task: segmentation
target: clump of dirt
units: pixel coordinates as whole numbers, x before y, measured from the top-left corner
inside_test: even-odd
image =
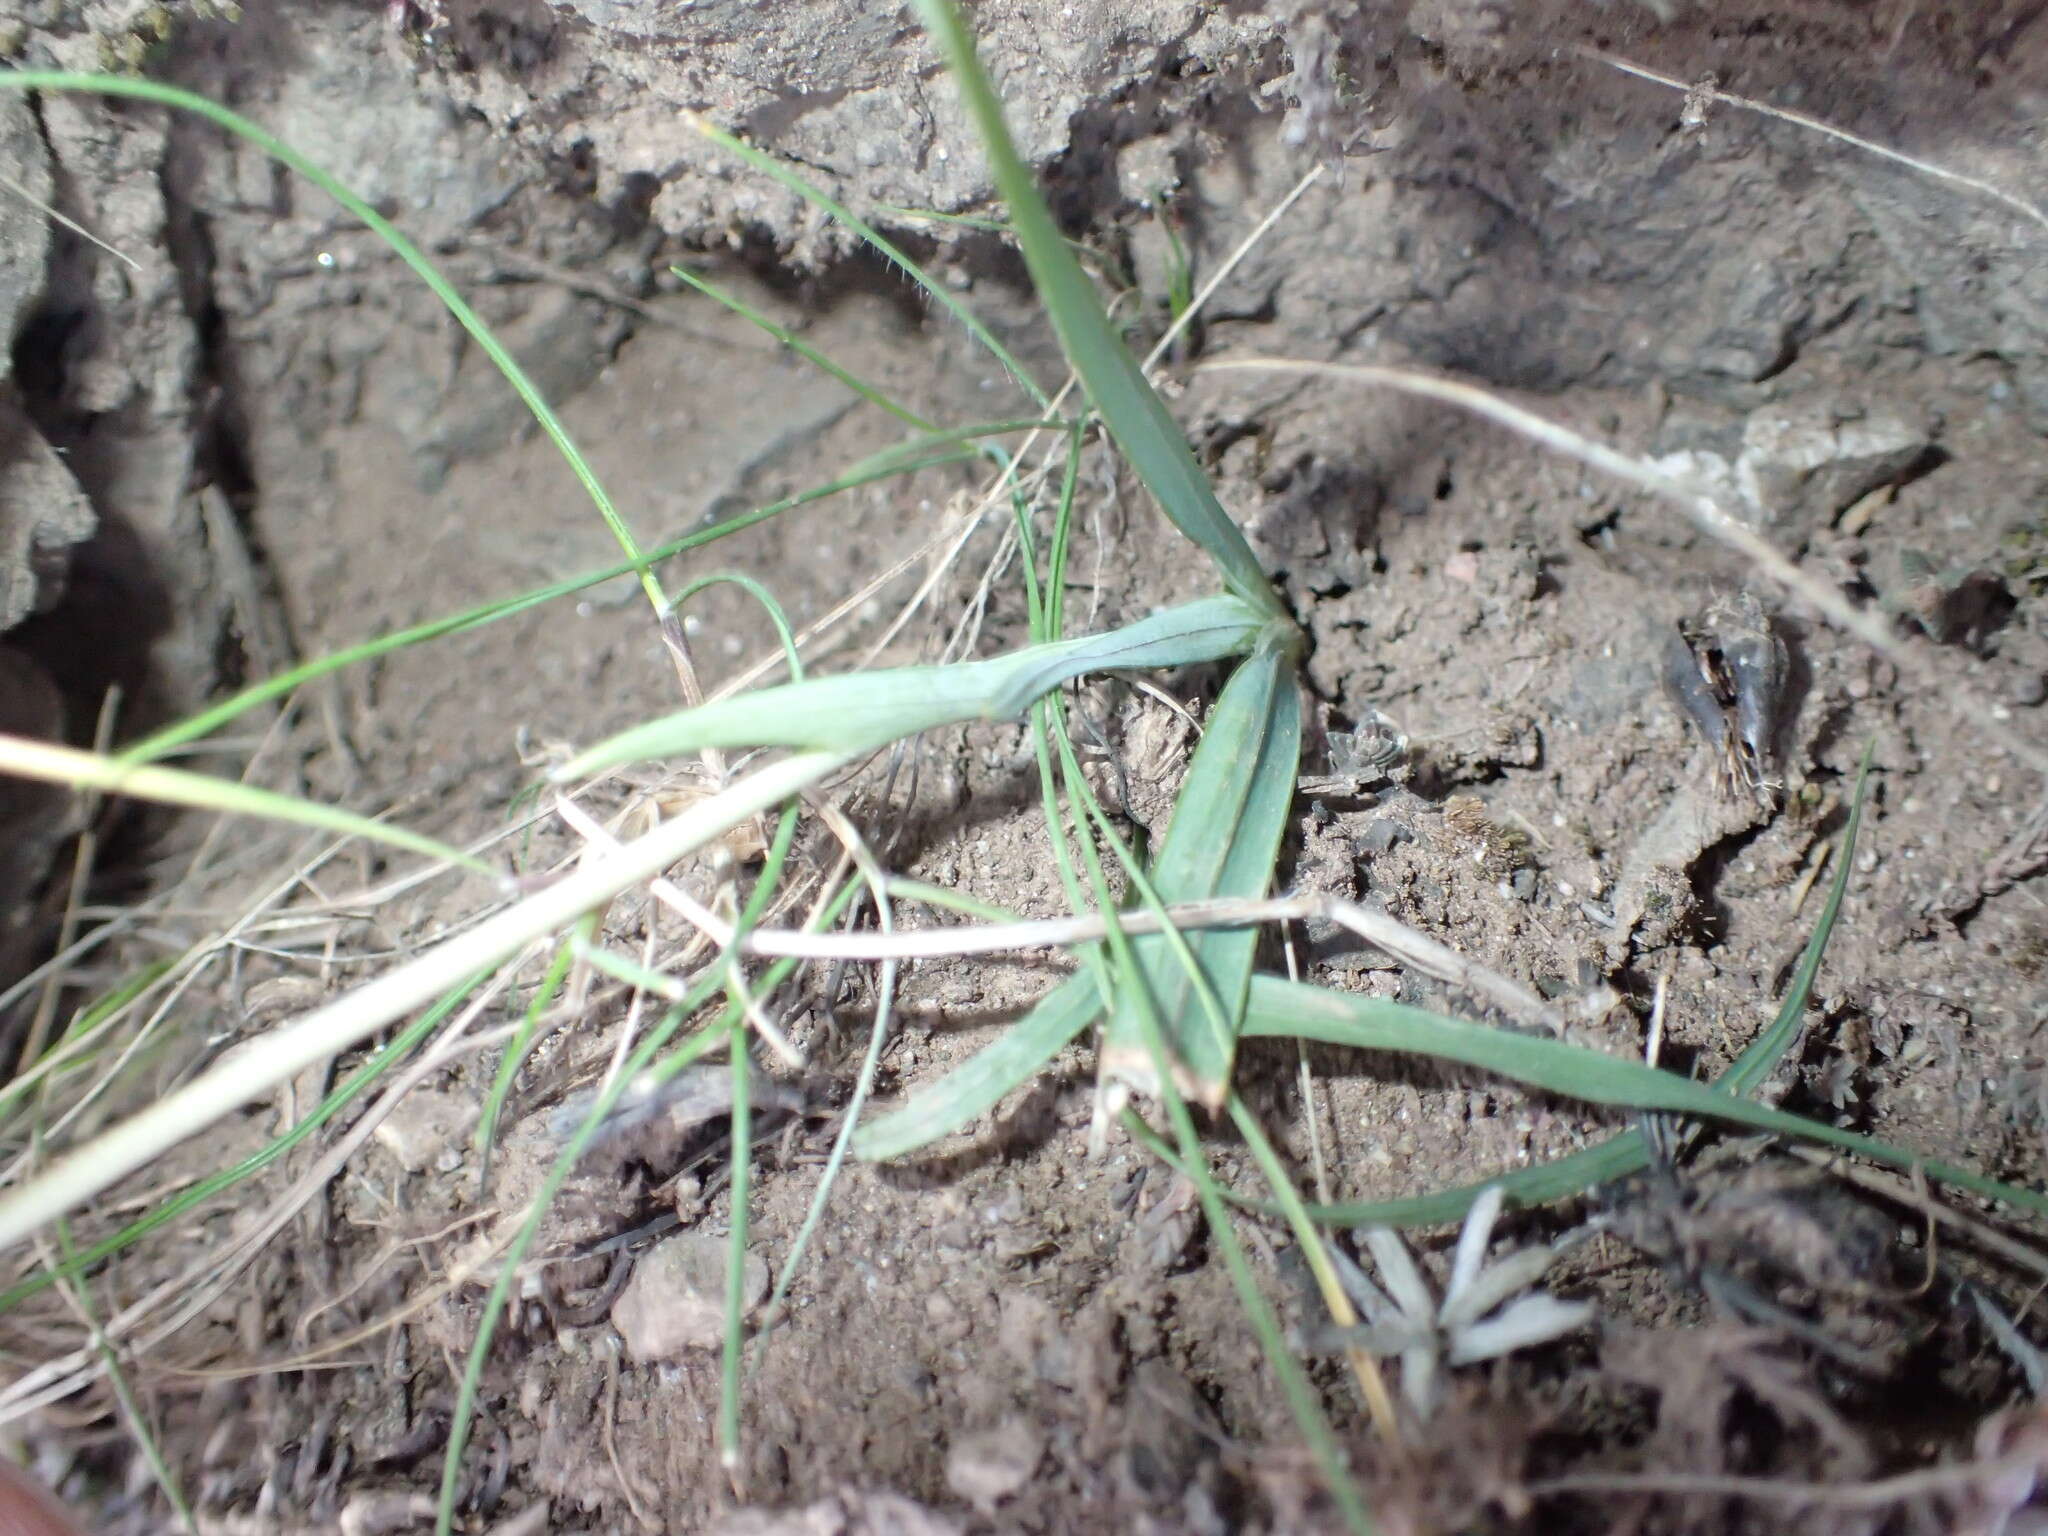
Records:
[[[2045,751],[2048,228],[1998,199],[1606,61],[1772,101],[2015,192],[2038,181],[2048,30],[2030,7],[1492,4],[1094,8],[1019,0],[974,10],[1020,134],[1142,342],[1253,233],[1179,347],[1169,386],[1191,437],[1309,635],[1311,755],[1285,878],[1386,912],[1566,1006],[1578,1039],[1666,1065],[1718,1074],[1770,1018],[1814,923],[1865,748],[1874,772],[1844,918],[1776,1103],[2029,1185],[2042,1177],[2048,798],[2014,738]],[[998,1111],[906,1164],[846,1170],[782,1311],[752,1313],[744,1464],[717,1462],[715,1317],[732,1196],[718,1079],[658,1102],[581,1166],[549,1218],[485,1368],[459,1502],[470,1529],[1338,1529],[1185,1184],[1116,1132],[1096,1151],[1093,1051],[1084,1041]],[[421,241],[541,382],[641,540],[654,545],[826,481],[904,432],[666,270],[698,265],[912,411],[945,422],[1023,412],[1002,371],[831,223],[707,145],[685,109],[740,130],[903,239],[1049,381],[1057,358],[999,239],[909,212],[990,214],[985,173],[925,40],[870,6],[411,4],[185,20],[149,58],[313,153]],[[131,732],[232,683],[618,558],[561,463],[461,332],[385,250],[251,150],[149,111],[0,95],[13,181],[0,196],[0,317],[15,341],[0,438],[0,727],[84,741],[115,679]],[[1376,1441],[1341,1358],[1310,1366],[1389,1530],[1732,1530],[1991,1530],[2030,1494],[2042,1368],[2001,1217],[1740,1137],[1687,1141],[1653,1122],[1663,1153],[1644,1177],[1510,1222],[1516,1243],[1576,1237],[1548,1288],[1598,1305],[1596,1327],[1455,1375],[1446,1405],[1398,1446]],[[566,1114],[645,1020],[616,985],[586,978],[524,1065],[488,1165],[470,1141],[503,1034],[461,1044],[93,1276],[92,1296],[200,1521],[401,1530],[429,1519],[459,1377],[503,1243],[561,1146]],[[477,840],[538,873],[582,847],[527,797],[547,754],[680,705],[673,658],[624,578],[323,680],[202,764]],[[157,1050],[67,1137],[446,930],[495,894],[450,883],[401,887],[361,848],[327,860],[257,831],[150,827],[125,876],[151,885],[114,937],[134,967],[243,926],[192,970]],[[753,527],[709,556],[766,581],[799,629],[831,619],[819,667],[1022,643],[1015,591],[981,577],[1006,531],[966,468],[873,483]],[[1426,1194],[1586,1146],[1612,1119],[1451,1068],[1248,1048],[1238,1081],[1292,1160],[1350,1202]],[[892,868],[1034,916],[1062,913],[1027,733],[996,723],[937,734],[834,791]],[[1815,579],[1891,621],[1943,686],[1908,680],[1659,504],[1447,408],[1318,378],[1199,370],[1206,360],[1412,363],[1500,389],[1561,423],[1714,482]],[[763,1067],[747,1289],[753,1305],[794,1248],[875,1015],[873,975],[818,967],[766,1003],[807,1067]],[[78,1320],[45,1292],[0,1323],[19,1381],[0,1401],[49,1480],[114,1531],[164,1518]],[[1047,990],[1064,966],[1029,954],[907,966],[877,1088],[890,1101],[968,1057]],[[1068,608],[1075,629],[1116,624],[1207,586],[1137,489],[1098,456],[1086,471]],[[1094,681],[1072,699],[1087,771],[1134,836],[1160,833],[1193,736],[1186,716],[1123,682]],[[15,956],[62,910],[52,800],[0,795]],[[1483,1014],[1333,925],[1305,925],[1275,961],[1342,988]],[[751,677],[774,632],[748,597],[718,587],[689,602],[683,630],[707,687]],[[351,1053],[157,1170],[175,1183],[263,1146],[361,1064]],[[91,65],[117,18],[53,2],[15,47],[26,62]],[[1283,1227],[1245,1220],[1263,1284],[1301,1337],[1322,1319]],[[644,894],[604,914],[610,947],[683,966],[692,938]],[[1763,703],[1737,683],[1733,613],[1782,657]],[[546,959],[488,1002],[479,1029],[516,1021]],[[1200,668],[1159,683],[1197,721],[1216,683]],[[1219,1132],[1218,1173],[1253,1189],[1252,1160]],[[814,827],[796,853],[814,877],[839,851]],[[3,1015],[11,1051],[37,1027],[31,999]],[[652,772],[593,805],[633,813]],[[704,900],[722,875],[676,872]]]

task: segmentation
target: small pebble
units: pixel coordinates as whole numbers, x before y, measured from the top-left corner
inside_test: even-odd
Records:
[[[417,1173],[442,1164],[443,1156],[474,1124],[478,1114],[475,1100],[433,1089],[415,1089],[399,1102],[373,1132],[375,1141],[389,1152],[407,1172]]]
[[[1004,1500],[1016,1494],[1029,1482],[1043,1457],[1046,1444],[1038,1428],[1022,1418],[1010,1418],[994,1428],[960,1438],[951,1449],[946,1462],[946,1482],[953,1492],[988,1515]]]
[[[1382,817],[1372,821],[1354,841],[1354,848],[1362,855],[1384,854],[1401,842],[1413,841],[1413,834],[1408,828],[1388,818]]]
[[[2048,700],[2048,673],[2032,672],[2023,675],[2012,685],[2011,696],[2013,703],[2021,707],[2033,708]]]
[[[611,1319],[635,1361],[673,1360],[692,1350],[715,1350],[723,1341],[724,1293],[728,1239],[716,1234],[693,1232],[668,1240],[637,1261],[631,1280],[611,1310]],[[744,1299],[748,1311],[759,1305],[768,1292],[769,1276],[766,1262],[751,1251],[745,1259]]]

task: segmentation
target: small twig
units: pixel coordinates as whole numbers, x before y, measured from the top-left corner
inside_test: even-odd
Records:
[[[2048,861],[2048,796],[2044,796],[2024,820],[2000,853],[1988,864],[1979,882],[1981,893],[1987,897],[2000,894]]]
[[[1803,571],[1760,534],[1694,482],[1576,432],[1476,386],[1405,368],[1250,356],[1202,364],[1199,372],[1265,372],[1327,377],[1389,387],[1459,406],[1602,472],[1652,492],[1677,505],[1699,529],[1730,547],[1837,627],[1856,637],[1949,706],[1972,732],[1988,735],[2037,773],[2048,777],[2048,751],[2011,729],[1976,694],[1946,676],[1891,634],[1882,616],[1856,608],[1837,589]]]
[[[361,1265],[356,1277],[339,1290],[321,1300],[294,1323],[289,1335],[295,1347],[303,1347],[311,1340],[313,1325],[326,1313],[340,1308],[359,1292],[385,1277],[386,1268],[409,1250],[426,1248],[450,1238],[454,1233],[488,1218],[494,1211],[467,1211],[431,1231],[393,1237]],[[197,1375],[228,1374],[223,1372],[193,1372]],[[263,1369],[285,1369],[266,1365]]]
[[[1658,1066],[1663,1039],[1668,987],[1668,976],[1660,973],[1656,978],[1650,1022],[1645,1043],[1644,1056],[1646,1064],[1654,1068]]]
[[[1836,1486],[1732,1475],[1672,1473],[1579,1473],[1531,1482],[1521,1490],[1531,1498],[1571,1492],[1637,1492],[1723,1496],[1769,1502],[1830,1505],[1847,1508],[1876,1508],[1929,1494],[1967,1491],[2013,1475],[2033,1475],[2040,1470],[2042,1457],[2037,1451],[1988,1461],[1925,1469],[1865,1483]]]
[[[1932,1222],[1954,1228],[1988,1251],[2033,1274],[2048,1279],[2048,1257],[2011,1238],[1987,1224],[1947,1206],[1899,1176],[1866,1168],[1816,1149],[1792,1145],[1787,1149],[1802,1159],[1883,1198],[1911,1207]]]
[[[1735,95],[1706,82],[1684,82],[1658,73],[1625,59],[1582,46],[1574,50],[1582,56],[1621,72],[1675,90],[1692,98],[1724,104],[1793,124],[1933,178],[1956,185],[2001,203],[2048,232],[2048,211],[1992,183],[1895,150],[1808,115]]]
[[[81,794],[77,812],[78,836],[56,946],[60,953],[67,951],[76,940],[81,923],[80,912],[94,870],[98,849],[98,826],[103,796],[89,787]],[[17,1059],[24,1065],[34,1064],[41,1058],[69,972],[61,967],[49,973],[37,1001],[26,1040]],[[120,702],[120,691],[117,687],[107,690],[96,724],[92,750],[103,755],[109,750]]]
[[[1143,367],[1149,374],[1167,356],[1171,347],[1222,285],[1256,246],[1291,208],[1324,175],[1325,167],[1319,160],[1254,227],[1196,292],[1187,306],[1174,320],[1146,356]]]
[[[143,270],[140,263],[134,258],[121,251],[77,221],[63,214],[46,200],[38,196],[23,184],[4,174],[0,174],[0,186],[15,194],[49,219],[125,264],[132,270],[139,273]]]
[[[858,961],[926,959],[1043,948],[1062,948],[1105,937],[1109,921],[1099,914],[1006,923],[973,924],[881,934],[855,933],[823,934],[789,930],[756,929],[737,937],[729,924],[665,879],[649,885],[654,895],[704,931],[717,945],[755,956]],[[1237,926],[1274,921],[1319,919],[1333,922],[1437,980],[1487,998],[1512,1016],[1562,1032],[1563,1015],[1525,987],[1386,915],[1322,892],[1264,899],[1219,899],[1186,903],[1166,908],[1165,919],[1178,929]],[[1130,934],[1158,932],[1164,926],[1159,915],[1142,908],[1117,914],[1117,927]]]
[[[1304,1119],[1309,1145],[1312,1176],[1319,1204],[1330,1205],[1333,1199],[1318,1121],[1314,1078],[1307,1039],[1301,1036],[1297,1041],[1298,1071]],[[1291,927],[1284,931],[1283,946],[1288,978],[1297,982],[1301,979],[1297,951]]]
[[[629,1512],[643,1529],[654,1532],[664,1528],[642,1508],[631,1479],[618,1453],[616,1438],[616,1412],[621,1366],[616,1342],[607,1340],[610,1345],[602,1420],[603,1441],[607,1457],[618,1482]]]
[[[761,1316],[763,1336],[778,1323],[783,1305],[845,1161],[859,1117],[870,1096],[892,1020],[898,977],[898,962],[883,961],[878,979],[875,1016],[856,1082],[811,1201]],[[840,842],[846,859],[854,863],[869,886],[878,924],[884,937],[894,933],[894,914],[887,877],[851,820],[836,805],[819,805],[821,819]]]
[[[733,948],[734,923],[698,901],[662,875],[649,881],[649,889],[655,897],[711,938],[718,948]],[[737,970],[733,974],[734,995],[740,999],[747,1018],[768,1045],[791,1068],[802,1068],[806,1061],[775,1024],[764,1015]],[[567,796],[557,798],[556,809],[561,818],[598,849],[607,854],[615,854],[625,845]],[[733,962],[749,951],[743,946],[734,951]],[[687,990],[678,983],[673,994],[679,997]],[[622,1052],[616,1059],[623,1062]]]

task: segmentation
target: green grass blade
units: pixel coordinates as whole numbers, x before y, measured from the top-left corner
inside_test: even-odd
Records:
[[[1192,764],[1150,883],[1161,899],[1174,902],[1202,895],[1264,895],[1292,801],[1299,747],[1299,705],[1278,647],[1270,637],[1225,687]],[[853,1145],[863,1159],[884,1160],[912,1152],[983,1113],[1045,1064],[1095,1017],[1103,990],[1091,975],[1072,977],[993,1044],[892,1112],[860,1128]],[[1178,952],[1162,935],[1135,938],[1129,947],[1152,972],[1149,995],[1163,1018],[1181,1021],[1188,1038],[1176,1041],[1183,1063],[1200,1082],[1227,1084],[1236,1033],[1227,1026],[1241,1011],[1257,938],[1255,929],[1185,934]],[[1150,1057],[1132,1017],[1125,1015],[1126,1074],[1150,1080]],[[1195,982],[1181,960],[1189,952],[1197,958],[1227,1027],[1219,1034],[1195,993]],[[1235,827],[1234,837],[1219,835],[1226,824]]]
[[[709,968],[686,1002],[672,1006],[598,1098],[538,1185],[525,1218],[498,1264],[497,1274],[479,1313],[476,1332],[458,1386],[456,1405],[444,1451],[435,1527],[436,1536],[452,1536],[461,1467],[493,1338],[508,1306],[518,1270],[557,1195],[619,1099],[650,1065],[688,1016],[716,989],[715,968]],[[724,1019],[681,1043],[665,1065],[679,1071],[723,1038]]]
[[[749,1029],[738,990],[745,984],[738,967],[734,964],[727,1034],[732,1086],[729,1117],[732,1153],[728,1163],[730,1213],[723,1306],[720,1403],[716,1434],[720,1463],[733,1487],[741,1486],[740,1380],[743,1359],[752,1162],[752,1070],[749,1049]]]
[[[856,1156],[869,1161],[885,1161],[906,1155],[952,1132],[993,1108],[1006,1094],[1025,1083],[1084,1030],[1101,1011],[1101,992],[1093,977],[1085,972],[1069,978],[988,1046],[932,1084],[920,1090],[902,1107],[867,1121],[856,1131],[852,1145]]]
[[[1275,625],[1224,687],[1197,746],[1149,882],[1162,903],[1266,895],[1293,804],[1300,752],[1300,711],[1284,632]],[[1254,926],[1139,937],[1130,944],[1146,989],[1183,1079],[1181,1091],[1213,1111],[1226,1099],[1241,1016],[1259,935]],[[1129,988],[1124,988],[1109,1022],[1103,1045],[1104,1070],[1153,1095],[1159,1093]],[[1185,959],[1191,954],[1221,1015],[1213,1016]]]
[[[15,1077],[0,1094],[0,1133],[5,1131],[37,1085],[61,1062],[67,1067],[89,1063],[108,1047],[105,1041],[82,1047],[80,1042],[121,1010],[143,996],[161,980],[192,960],[196,951],[187,950],[178,955],[146,963],[138,971],[83,1007],[61,1033],[35,1060],[18,1062]],[[0,993],[0,1013],[7,1007],[7,998]]]
[[[286,696],[312,681],[351,666],[422,643],[481,627],[635,571],[634,563],[622,562],[403,629],[310,661],[248,687],[220,703],[130,745],[119,754],[121,761],[145,761],[163,756],[226,725],[250,709]],[[981,438],[1062,426],[1058,421],[1033,418],[976,425],[920,438],[866,457],[833,482],[742,513],[654,548],[647,553],[647,562],[659,562],[731,535],[793,509],[888,477],[975,459],[979,453],[968,444]]]
[[[1499,1187],[1510,1207],[1532,1208],[1574,1195],[1639,1171],[1649,1163],[1648,1146],[1641,1132],[1632,1129],[1586,1149],[1530,1167],[1505,1171],[1493,1177],[1416,1196],[1380,1201],[1334,1203],[1308,1207],[1311,1219],[1326,1225],[1426,1226],[1459,1220],[1484,1190]],[[1747,1094],[1767,1076],[1795,1041],[1814,982],[1845,898],[1866,793],[1871,753],[1867,748],[1836,855],[1836,871],[1814,930],[1775,1018],[1712,1086],[1716,1092]],[[1131,1128],[1155,1155],[1177,1166],[1179,1156],[1160,1133],[1138,1120]],[[1235,1202],[1273,1215],[1280,1211],[1274,1203],[1233,1195]]]
[[[335,1089],[301,1121],[231,1167],[212,1174],[150,1208],[146,1214],[85,1249],[56,1268],[19,1283],[0,1295],[0,1316],[56,1280],[82,1272],[281,1158],[364,1092],[433,1032],[489,976],[480,972],[444,994]]]
[[[1216,563],[1229,590],[1269,617],[1285,619],[1287,615],[1237,524],[1223,510],[1176,422],[1129,353],[1064,239],[1009,135],[1000,104],[977,58],[973,42],[952,6],[943,0],[918,0],[917,10],[940,47],[978,132],[1037,291],[1056,329],[1066,355],[1112,437],[1169,518]]]
[[[801,337],[754,308],[725,288],[682,267],[672,265],[669,270],[680,280],[726,307],[842,384],[858,396],[920,431],[935,432],[939,430],[936,425],[906,408],[885,393],[873,387],[814,347]]]
[[[645,556],[594,472],[532,380],[445,277],[405,235],[328,172],[251,121],[199,95],[148,79],[37,70],[0,70],[0,89],[81,92],[138,99],[193,113],[238,136],[313,183],[380,238],[423,281],[509,382],[569,467],[612,532],[658,613],[664,601]]]
[[[1638,1110],[1663,1111],[1734,1124],[1840,1148],[1895,1167],[1922,1170],[1932,1178],[2048,1217],[2048,1195],[1997,1181],[1944,1161],[1926,1158],[1878,1139],[1779,1111],[1664,1070],[1555,1039],[1525,1036],[1379,999],[1349,995],[1264,975],[1253,981],[1244,1030],[1248,1036],[1296,1037],[1358,1048],[1432,1057],[1476,1067],[1565,1097]]]
[[[148,1470],[173,1511],[176,1528],[195,1535],[200,1529],[178,1479],[164,1455],[159,1437],[143,1404],[133,1388],[119,1354],[107,1337],[88,1287],[73,1280],[66,1283],[73,1308],[85,1324],[108,1381],[126,1419],[129,1435],[136,1441]],[[54,1234],[60,1254],[66,1260],[76,1259],[68,1220],[54,1222]]]
[[[1589,1148],[1531,1167],[1506,1171],[1496,1177],[1419,1196],[1389,1201],[1344,1203],[1312,1207],[1313,1219],[1329,1225],[1431,1225],[1459,1220],[1486,1188],[1500,1187],[1508,1205],[1525,1208],[1539,1206],[1630,1175],[1649,1165],[1649,1148],[1641,1131],[1630,1130]],[[1747,1095],[1769,1076],[1798,1037],[1806,1006],[1847,892],[1867,789],[1872,748],[1866,748],[1836,853],[1836,869],[1816,925],[1775,1017],[1712,1085],[1717,1092]]]
[[[561,782],[625,763],[716,748],[805,747],[829,743],[828,749],[853,754],[868,752],[923,730],[954,723],[1016,718],[1039,697],[1082,673],[1197,663],[1243,653],[1257,641],[1262,621],[1235,598],[1217,597],[1191,602],[1105,634],[1037,646],[981,662],[904,668],[813,679],[720,700],[636,727],[597,745],[555,773]]]
[[[692,113],[684,113],[684,120],[713,142],[840,222],[902,271],[973,336],[1005,368],[1038,407],[1047,408],[1050,399],[1022,366],[964,303],[876,229],[796,173],[790,166]]]
[[[1778,1014],[1715,1083],[1717,1089],[1744,1096],[1751,1093],[1773,1072],[1798,1036],[1811,992],[1848,888],[1864,806],[1875,740],[1865,750],[1836,853],[1836,868],[1815,927],[1788,988]]]
[[[1263,1354],[1277,1376],[1294,1419],[1353,1536],[1371,1536],[1374,1526],[1316,1393],[1287,1343],[1276,1313],[1259,1286],[1206,1153],[1187,1100],[1176,1085],[1177,1065],[1148,988],[1139,982],[1140,964],[1121,928],[1111,922],[1104,943],[1113,961],[1119,1000],[1132,1003],[1137,1031],[1150,1060],[1151,1074],[1181,1155],[1179,1165],[1194,1185],[1211,1234]],[[1098,831],[1109,837],[1135,883],[1142,877],[1080,774],[1068,742],[1060,736],[1061,757],[1070,795],[1077,795]],[[1109,896],[1095,842],[1083,836],[1077,845],[1101,910],[1110,910]],[[1197,978],[1201,974],[1183,945],[1180,957]],[[1142,894],[1149,903],[1158,905],[1158,893],[1146,883]]]
[[[489,1186],[499,1123],[520,1066],[525,1061],[545,1013],[552,1006],[573,965],[575,945],[567,939],[557,946],[555,956],[524,1010],[520,1028],[506,1046],[482,1106],[471,1143],[479,1155],[477,1184],[479,1199]],[[573,932],[586,942],[595,940],[601,926],[601,916],[593,912],[580,921]]]
[[[447,1438],[435,1527],[437,1536],[451,1536],[463,1454],[469,1438],[486,1361],[522,1261],[539,1232],[551,1204],[620,1099],[643,1076],[657,1084],[681,1071],[722,1039],[740,1012],[730,1003],[712,1023],[662,1055],[684,1022],[717,990],[725,973],[720,962],[707,965],[683,1001],[670,1007],[598,1097],[539,1184],[527,1214],[501,1260],[498,1273],[478,1317],[477,1328],[458,1387],[456,1407]],[[798,962],[780,958],[765,971],[759,989],[764,995],[783,983]],[[830,923],[842,912],[858,887],[848,885],[818,914],[818,923]],[[746,919],[750,923],[760,909],[751,898]],[[766,899],[766,886],[757,889],[757,897]]]

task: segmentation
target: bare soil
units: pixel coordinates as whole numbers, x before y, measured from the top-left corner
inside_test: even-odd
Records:
[[[1326,169],[1221,284],[1167,370],[1180,419],[1309,633],[1310,773],[1333,775],[1331,735],[1374,729],[1406,742],[1389,779],[1303,794],[1285,879],[1371,904],[1552,996],[1603,998],[1576,1037],[1635,1055],[1661,995],[1663,1064],[1718,1073],[1770,1018],[1815,919],[1865,746],[1874,772],[1843,920],[1775,1102],[2038,1188],[2048,1147],[2048,789],[2009,739],[2048,753],[2048,229],[1994,199],[1725,104],[1682,122],[1685,98],[1588,57],[1597,52],[1792,108],[2027,196],[2048,163],[2048,18],[2026,4],[1268,4],[1094,8],[1001,0],[973,13],[1068,227],[1124,285],[1135,342],[1164,326],[1174,232],[1202,282],[1317,163]],[[987,1120],[906,1164],[845,1171],[782,1322],[748,1354],[746,1464],[718,1466],[716,1349],[636,1353],[629,1304],[681,1326],[689,1283],[633,1303],[657,1247],[729,1230],[722,1121],[601,1153],[578,1174],[488,1364],[461,1498],[466,1529],[891,1532],[1338,1529],[1187,1191],[1120,1133],[1091,1154],[1092,1052],[1084,1043]],[[862,5],[413,4],[181,17],[150,65],[216,94],[324,162],[417,235],[537,375],[638,536],[651,544],[829,479],[903,429],[666,273],[686,260],[913,408],[951,422],[1019,411],[1000,369],[841,231],[700,145],[679,108],[743,126],[898,234],[1048,380],[1057,356],[1000,241],[888,210],[995,211],[950,96],[907,18]],[[93,516],[44,512],[43,595],[0,641],[6,725],[88,740],[110,681],[133,731],[252,676],[616,558],[609,536],[486,362],[388,252],[247,148],[141,110],[49,96],[32,122],[52,201],[135,265],[60,230],[33,249],[4,409],[51,454],[0,447],[0,557],[25,473],[61,459]],[[2034,1279],[1971,1231],[2008,1214],[1951,1200],[1968,1222],[1936,1228],[1910,1180],[1874,1189],[1766,1142],[1720,1136],[1661,1173],[1504,1224],[1524,1242],[1603,1222],[1550,1283],[1599,1307],[1594,1329],[1455,1376],[1451,1402],[1398,1449],[1376,1440],[1340,1361],[1312,1368],[1384,1523],[1394,1531],[2022,1530],[1986,1477],[1859,1500],[1872,1479],[2035,1443]],[[93,1304],[111,1318],[315,1173],[317,1194],[252,1260],[198,1289],[182,1327],[126,1335],[124,1365],[204,1530],[406,1530],[430,1521],[454,1390],[485,1297],[479,1245],[546,1170],[563,1102],[611,1059],[628,1010],[599,986],[527,1068],[487,1182],[466,1136],[499,1052],[439,1072],[338,1168],[319,1163],[344,1123],[94,1275]],[[344,673],[199,760],[469,840],[526,815],[544,755],[679,705],[676,676],[635,587],[622,581]],[[932,660],[958,627],[983,653],[1025,638],[1014,578],[979,588],[1006,526],[966,469],[878,483],[765,523],[672,569],[748,571],[804,626],[875,583],[814,664]],[[1249,1050],[1238,1079],[1307,1179],[1316,1140],[1336,1199],[1389,1199],[1472,1181],[1588,1144],[1615,1121],[1472,1074],[1343,1055]],[[1198,368],[1240,356],[1416,364],[1485,384],[1604,442],[1756,475],[1770,494],[1763,532],[1821,582],[1876,606],[1941,683],[1912,682],[1656,503],[1462,414],[1353,385]],[[354,850],[281,903],[307,925],[220,950],[174,1010],[136,1098],[462,921],[488,894],[445,882],[363,905],[388,869]],[[840,788],[892,868],[1036,915],[1064,910],[1021,726],[941,732]],[[86,1335],[49,1292],[2,1319],[11,1437],[97,1529],[156,1530],[170,1519],[102,1380],[30,1392]],[[754,1162],[753,1247],[771,1273],[791,1251],[874,1017],[873,976],[811,971],[772,1002],[810,1066],[786,1075]],[[276,832],[129,818],[113,825],[103,906],[158,899],[116,947],[129,966],[199,941],[306,853]],[[1774,795],[1739,793],[1662,681],[1676,635],[1745,591],[1761,600],[1789,661],[1769,743]],[[908,966],[879,1089],[892,1102],[990,1041],[1064,969],[1044,955]],[[1204,590],[1205,572],[1102,455],[1086,474],[1069,614],[1099,628]],[[1189,743],[1158,700],[1100,681],[1074,699],[1100,787],[1135,832],[1159,829]],[[21,954],[63,899],[50,801],[0,795]],[[1290,956],[1315,981],[1485,1015],[1343,933],[1307,928]],[[690,603],[693,654],[713,687],[768,655],[773,631],[728,587]],[[355,1057],[187,1147],[147,1188],[217,1167],[300,1117]],[[24,61],[89,64],[142,27],[51,3],[13,46]],[[1292,1328],[1318,1322],[1284,1227],[1244,1222],[1263,1283]],[[606,915],[614,948],[673,952],[684,936],[638,897]],[[545,817],[499,851],[540,872],[577,846]],[[884,629],[954,541],[965,543],[913,624]],[[1610,1473],[1707,1479],[1663,1490],[1549,1484]],[[1200,669],[1159,682],[1198,714],[1217,681]],[[1251,1160],[1218,1129],[1218,1170],[1250,1190]],[[1817,1488],[1791,1501],[1711,1483],[1735,1477]],[[539,963],[480,1022],[514,1019]]]

